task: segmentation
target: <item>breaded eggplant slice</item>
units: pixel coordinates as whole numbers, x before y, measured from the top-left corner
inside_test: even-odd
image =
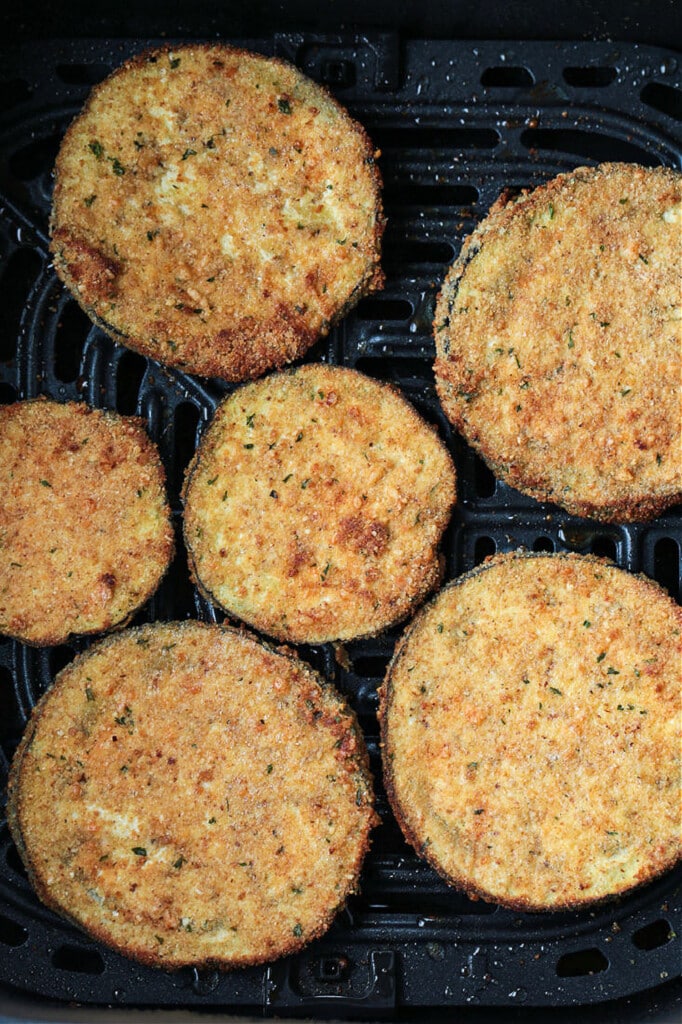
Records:
[[[473,896],[520,910],[543,911],[579,907],[627,892],[671,868],[682,856],[680,812],[680,692],[682,610],[661,588],[642,576],[632,576],[599,558],[569,554],[514,554],[493,558],[446,587],[414,620],[396,650],[379,697],[385,782],[392,807],[408,841],[449,883]]]
[[[52,645],[64,642],[69,636],[95,633],[123,625],[156,590],[173,556],[174,539],[161,460],[140,419],[91,408],[78,402],[59,403],[42,398],[0,407],[0,632],[32,645]]]
[[[396,389],[348,368],[317,364],[280,372],[243,386],[221,403],[188,468],[184,488],[184,533],[193,577],[206,596],[230,614],[281,640],[315,643],[375,634],[407,616],[442,579],[442,560],[437,550],[455,500],[455,472],[449,453],[434,431]]]
[[[298,658],[263,644],[245,632],[191,621],[145,625],[102,640],[61,672],[33,714],[10,771],[8,822],[37,895],[50,907],[117,951],[151,965],[173,968],[186,965],[228,968],[264,962],[297,950],[322,934],[357,883],[375,817],[366,750],[354,715],[334,688]]]
[[[434,325],[437,354],[435,370],[439,395],[446,415],[501,479],[534,498],[555,502],[576,515],[617,522],[648,520],[682,499],[682,457],[680,387],[682,341],[682,174],[667,168],[648,168],[627,164],[605,164],[595,168],[581,167],[509,202],[499,201],[470,237],[447,276],[437,303]]]
[[[193,45],[155,50],[134,57],[93,90],[83,110],[67,131],[56,162],[51,231],[55,269],[87,314],[116,340],[146,356],[196,374],[240,382],[296,360],[365,294],[383,286],[379,249],[383,227],[380,178],[373,147],[363,128],[322,88],[285,62],[221,45]]]

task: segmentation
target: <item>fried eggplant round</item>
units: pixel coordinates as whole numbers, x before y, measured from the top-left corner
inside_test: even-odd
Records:
[[[192,575],[206,596],[230,614],[279,639],[300,643],[316,643],[375,634],[407,616],[443,576],[438,548],[455,500],[455,472],[450,455],[436,433],[396,389],[348,368],[316,364],[277,373],[238,388],[218,409],[189,466],[184,485],[184,531]]]
[[[221,45],[195,44],[143,53],[131,59],[93,90],[82,112],[69,127],[57,157],[51,224],[51,247],[57,273],[89,316],[116,340],[142,354],[195,374],[241,382],[297,359],[366,293],[383,286],[379,246],[384,225],[376,154],[363,128],[322,88],[286,62]]]
[[[0,632],[37,646],[63,643],[70,635],[92,634],[125,624],[156,590],[173,556],[174,538],[165,486],[165,475],[159,454],[139,418],[93,409],[82,403],[60,403],[40,398],[0,407]]]
[[[8,821],[33,886],[47,905],[121,953],[151,965],[172,968],[187,965],[227,968],[264,962],[295,951],[323,933],[356,885],[375,819],[366,751],[354,714],[330,684],[292,654],[276,650],[235,629],[189,621],[134,627],[100,642],[62,671],[35,709],[10,770]]]
[[[557,503],[573,514],[605,521],[629,522],[650,519],[682,499],[682,453],[680,399],[682,336],[682,174],[669,168],[606,163],[596,168],[580,167],[510,201],[500,200],[467,240],[439,295],[434,322],[437,356],[435,367],[439,395],[447,416],[501,479],[532,497]]]
[[[680,689],[682,609],[659,587],[644,577],[631,575],[603,559],[569,554],[516,554],[495,557],[447,586],[416,618],[398,645],[381,692],[380,711],[385,782],[393,809],[408,841],[449,883],[473,896],[521,910],[537,911],[579,907],[627,892],[671,868],[682,856],[680,821]]]

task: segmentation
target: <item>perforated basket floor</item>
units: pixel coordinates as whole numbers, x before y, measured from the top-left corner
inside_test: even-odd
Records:
[[[322,36],[301,33],[238,41],[241,45],[286,57],[330,89],[366,127],[380,151],[388,222],[385,245],[386,291],[363,301],[308,358],[349,365],[397,384],[448,442],[457,464],[460,504],[446,539],[447,575],[452,578],[492,553],[523,545],[534,550],[573,550],[608,555],[627,570],[646,572],[680,598],[682,515],[678,507],[648,525],[602,526],[569,516],[553,506],[539,504],[498,483],[450,428],[436,401],[431,366],[434,352],[430,326],[436,292],[463,239],[505,187],[528,187],[582,163],[614,159],[680,167],[682,159],[682,80],[679,54],[630,44],[408,42],[386,34]],[[230,1013],[408,1019],[426,1011],[473,1005],[488,1007],[588,1005],[647,991],[680,974],[682,921],[682,869],[609,906],[578,913],[524,915],[470,900],[449,889],[404,843],[378,783],[381,823],[363,873],[361,894],[352,898],[329,932],[299,955],[265,967],[225,974],[184,970],[173,975],[136,966],[87,938],[40,906],[29,887],[4,821],[0,819],[0,987],[40,998],[103,1005],[214,1008]],[[0,250],[0,401],[44,394],[143,415],[166,465],[176,523],[180,518],[179,488],[185,466],[226,387],[166,370],[119,347],[92,326],[56,280],[46,249],[51,170],[61,136],[94,82],[150,40],[34,44],[4,52],[0,69]],[[0,640],[0,784],[4,792],[8,764],[34,702],[86,641],[40,651]],[[305,648],[302,653],[337,683],[356,709],[368,741],[375,778],[380,779],[375,696],[398,633],[347,644],[350,668],[341,668],[329,647]],[[191,586],[178,532],[178,555],[166,582],[138,619],[215,618],[215,613]]]

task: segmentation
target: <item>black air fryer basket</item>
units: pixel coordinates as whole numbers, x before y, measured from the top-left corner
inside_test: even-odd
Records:
[[[450,579],[494,553],[516,548],[597,553],[657,580],[680,601],[682,510],[673,508],[649,524],[600,525],[533,501],[496,480],[447,423],[434,393],[431,322],[437,289],[463,240],[504,188],[532,187],[575,165],[617,160],[682,167],[682,54],[628,41],[498,42],[414,38],[385,29],[313,32],[305,28],[233,40],[248,48],[288,59],[329,89],[367,129],[380,152],[385,191],[384,291],[365,299],[307,358],[351,366],[396,385],[445,439],[457,463],[459,504],[444,544]],[[403,841],[381,788],[376,693],[400,630],[376,638],[349,643],[343,667],[331,646],[302,648],[300,653],[335,682],[356,710],[367,739],[382,820],[362,874],[362,886],[326,934],[299,954],[265,966],[225,974],[187,969],[169,973],[139,966],[94,942],[41,906],[28,884],[3,816],[7,769],[32,707],[58,671],[91,642],[83,640],[40,651],[0,637],[0,1019],[107,1019],[106,1007],[199,1010],[229,1016],[386,1019],[532,1019],[554,1006],[557,1019],[638,1020],[658,1012],[681,1013],[682,868],[615,902],[591,910],[530,915],[472,901],[449,888]],[[178,538],[178,553],[169,575],[137,621],[194,617],[215,622],[217,614],[191,587],[181,538],[179,490],[185,466],[227,386],[168,370],[115,344],[88,320],[58,281],[50,264],[47,229],[53,163],[61,137],[92,86],[129,55],[166,38],[35,39],[3,50],[0,71],[0,401],[5,403],[42,394],[143,416],[165,462]]]

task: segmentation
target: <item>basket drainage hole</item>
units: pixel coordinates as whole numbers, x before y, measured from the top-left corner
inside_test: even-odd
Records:
[[[61,64],[56,67],[57,76],[65,83],[71,85],[93,85],[97,84],[110,74],[112,69],[107,63],[77,63]]]
[[[556,972],[559,977],[577,977],[596,974],[605,971],[609,966],[609,962],[602,952],[596,948],[591,948],[565,954],[559,958],[556,967]]]
[[[654,549],[654,578],[669,591],[673,597],[677,597],[680,563],[680,552],[676,541],[672,538],[661,538],[656,543]]]
[[[564,68],[563,73],[564,80],[571,86],[580,87],[595,87],[600,88],[609,86],[617,77],[617,69],[610,66],[571,66]]]
[[[491,537],[485,536],[481,536],[476,539],[474,550],[474,556],[475,564],[479,564],[484,561],[487,557],[494,555],[496,551],[496,543]]]
[[[66,644],[62,644],[50,649],[48,655],[48,662],[51,676],[54,677],[74,659],[76,652],[74,648]]]
[[[346,59],[327,59],[322,62],[321,71],[322,81],[326,84],[335,87],[349,87],[355,84],[356,78],[355,64],[351,61]]]
[[[494,495],[497,481],[493,473],[485,463],[479,458],[475,456],[474,463],[474,482],[476,493],[480,498],[487,498]]]
[[[137,410],[141,386],[147,366],[146,359],[131,351],[124,351],[119,359],[116,371],[116,386],[117,390],[116,405],[117,411],[123,415],[134,415]]]
[[[5,111],[31,98],[32,94],[31,88],[28,82],[20,78],[16,78],[3,83],[2,92],[0,95],[0,110]]]
[[[481,84],[485,87],[499,87],[503,88],[516,87],[528,87],[534,85],[534,77],[528,69],[522,66],[496,66],[486,68],[483,72],[481,78]]]
[[[352,666],[354,673],[360,676],[368,678],[381,678],[385,675],[388,658],[384,655],[374,655],[370,654],[360,656],[352,659]]]
[[[76,303],[69,301],[65,306],[58,321],[55,336],[55,349],[54,358],[55,374],[58,380],[65,383],[75,382],[79,375],[84,345],[92,325],[89,319]]]
[[[343,980],[347,977],[349,970],[349,962],[347,958],[343,956],[326,956],[321,958],[317,963],[315,972],[318,980],[325,982],[337,982]]]
[[[20,321],[25,305],[27,295],[41,268],[41,261],[36,252],[26,248],[19,248],[12,253],[3,261],[0,279],[0,294],[2,298],[3,314],[0,324],[0,361],[9,362],[16,358],[17,339],[20,332]]]
[[[633,933],[632,940],[635,946],[640,950],[649,951],[656,949],[666,944],[673,938],[675,933],[666,919],[659,919],[639,929]]]
[[[370,298],[362,299],[356,310],[356,315],[359,319],[368,320],[389,320],[402,321],[409,320],[413,314],[413,308],[411,303],[404,299]]]
[[[99,953],[93,950],[87,950],[73,945],[62,945],[52,955],[52,965],[59,969],[83,974],[100,975],[105,972],[105,964]]]
[[[11,404],[17,400],[18,394],[16,388],[9,384],[1,381],[0,386],[0,405]]]
[[[591,547],[591,553],[600,557],[606,557],[615,560],[617,556],[617,544],[615,540],[609,537],[601,536],[597,536],[592,540]]]
[[[9,947],[19,947],[27,941],[28,937],[28,930],[4,915],[0,914],[0,942]]]
[[[649,106],[677,120],[682,120],[682,90],[657,82],[652,82],[644,87],[640,95],[643,102]]]
[[[176,408],[174,416],[174,455],[172,479],[171,484],[173,489],[179,491],[183,483],[185,468],[193,456],[197,442],[197,434],[199,422],[199,412],[192,402],[181,402]]]
[[[0,705],[3,709],[2,717],[0,717],[0,741],[18,739],[24,728],[25,723],[16,705],[16,697],[14,685],[14,678],[12,672],[4,666],[0,666]]]

